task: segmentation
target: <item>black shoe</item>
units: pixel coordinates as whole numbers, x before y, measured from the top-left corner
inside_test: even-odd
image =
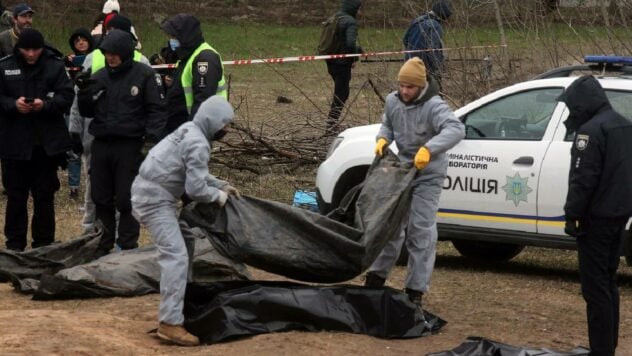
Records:
[[[412,303],[417,305],[419,308],[423,310],[422,307],[422,302],[423,292],[418,291],[406,288],[405,291],[409,298]]]
[[[379,276],[373,272],[368,272],[365,277],[365,281],[364,286],[367,287],[376,288],[383,287],[385,284],[385,279]]]

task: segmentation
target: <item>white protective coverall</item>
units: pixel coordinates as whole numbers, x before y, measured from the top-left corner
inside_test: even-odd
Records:
[[[159,263],[161,271],[160,287],[161,297],[158,321],[172,325],[182,325],[184,321],[183,304],[189,266],[189,257],[183,236],[178,224],[177,211],[177,204],[185,192],[193,201],[224,205],[229,195],[220,189],[228,185],[228,183],[211,176],[208,169],[211,147],[210,143],[217,132],[233,121],[234,113],[230,104],[221,96],[212,96],[202,103],[192,121],[183,124],[151,149],[141,166],[132,186],[132,204],[134,216],[148,229],[159,252]]]
[[[428,75],[428,84],[417,100],[408,106],[400,100],[397,91],[387,95],[382,122],[377,138],[384,138],[390,143],[395,141],[399,150],[398,157],[405,162],[412,162],[418,150],[424,146],[432,153],[431,160],[423,170],[419,171],[412,185],[412,200],[408,218],[405,222],[400,235],[390,240],[368,270],[382,278],[387,278],[399,255],[404,241],[409,254],[406,283],[406,288],[416,291],[426,293],[429,288],[430,278],[434,267],[437,237],[436,215],[444,179],[447,173],[448,159],[446,152],[458,143],[465,135],[464,125],[455,115],[452,110],[439,95],[438,85],[432,77]]]

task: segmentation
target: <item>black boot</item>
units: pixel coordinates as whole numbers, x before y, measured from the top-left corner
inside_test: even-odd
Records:
[[[418,291],[411,289],[405,288],[405,292],[408,296],[411,302],[416,305],[421,309],[423,310],[422,306],[422,302],[423,292]]]
[[[385,279],[379,276],[373,272],[368,272],[365,277],[365,281],[364,286],[367,287],[376,288],[383,287],[385,284]]]

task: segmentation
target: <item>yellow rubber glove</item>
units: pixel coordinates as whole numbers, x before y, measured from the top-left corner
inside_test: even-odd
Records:
[[[414,160],[414,164],[417,169],[421,170],[425,168],[430,161],[431,157],[431,153],[425,146],[420,148],[415,156]]]
[[[382,138],[379,138],[377,142],[375,148],[375,154],[381,156],[383,156],[384,150],[384,148],[388,146],[388,142],[386,139]]]

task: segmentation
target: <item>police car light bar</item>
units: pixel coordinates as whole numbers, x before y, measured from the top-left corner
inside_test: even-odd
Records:
[[[583,58],[585,63],[603,64],[618,65],[632,65],[632,57],[620,56],[595,55],[594,55],[587,55]]]

